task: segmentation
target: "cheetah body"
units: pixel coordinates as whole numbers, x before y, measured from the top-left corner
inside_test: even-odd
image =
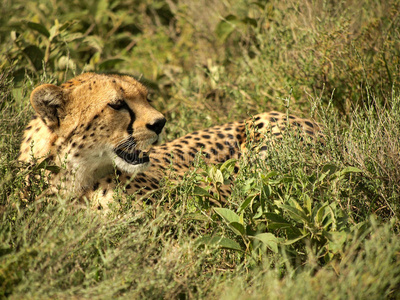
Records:
[[[313,137],[319,134],[320,126],[313,121],[273,111],[259,114],[245,120],[217,126],[191,133],[162,145],[156,145],[147,153],[148,148],[157,141],[165,120],[161,113],[152,108],[147,101],[147,90],[138,82],[129,76],[86,74],[79,76],[58,87],[51,85],[41,85],[32,92],[31,99],[36,115],[27,126],[21,145],[20,160],[28,162],[34,157],[47,159],[51,163],[64,166],[63,171],[53,177],[51,184],[60,187],[61,177],[65,188],[76,197],[86,197],[92,200],[94,205],[105,207],[113,200],[113,193],[115,186],[123,184],[125,192],[143,197],[150,192],[158,189],[163,178],[170,173],[178,180],[192,167],[197,153],[201,152],[206,163],[218,164],[232,158],[238,159],[246,151],[248,144],[268,135],[271,139],[280,138],[287,128],[295,128],[300,134]]]

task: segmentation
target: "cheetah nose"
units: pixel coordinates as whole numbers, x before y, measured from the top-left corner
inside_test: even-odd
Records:
[[[146,127],[151,130],[155,132],[156,134],[160,134],[166,122],[166,119],[164,118],[159,118],[152,123],[154,124],[146,124]]]

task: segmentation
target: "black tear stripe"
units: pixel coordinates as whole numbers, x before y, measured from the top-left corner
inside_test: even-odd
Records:
[[[133,132],[133,123],[135,122],[136,118],[135,114],[128,105],[126,105],[126,109],[127,109],[130,115],[131,120],[128,126],[127,131],[129,135],[130,133],[130,136]]]

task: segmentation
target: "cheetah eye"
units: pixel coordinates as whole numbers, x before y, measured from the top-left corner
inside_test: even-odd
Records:
[[[123,100],[119,100],[118,102],[114,103],[109,103],[108,106],[110,106],[112,109],[117,110],[127,109],[128,107],[125,101]]]

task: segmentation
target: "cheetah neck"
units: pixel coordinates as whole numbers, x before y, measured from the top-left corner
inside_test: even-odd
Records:
[[[98,151],[98,153],[91,152],[91,155],[81,155],[90,150],[72,148],[73,141],[64,138],[59,136],[47,127],[40,118],[34,118],[29,124],[25,132],[19,160],[28,162],[34,159],[40,161],[46,159],[49,163],[60,167],[60,171],[57,175],[53,176],[50,183],[51,185],[60,187],[69,194],[73,194],[77,195],[93,186],[98,180],[114,171],[114,167],[111,158],[110,150]]]
[[[83,158],[79,158],[71,157],[71,159],[67,160],[66,167],[67,172],[66,176],[72,184],[72,191],[77,194],[81,192],[91,188],[95,185],[97,181],[106,176],[114,172],[114,167],[113,162],[110,157],[110,154],[105,151],[96,154],[92,156]]]

